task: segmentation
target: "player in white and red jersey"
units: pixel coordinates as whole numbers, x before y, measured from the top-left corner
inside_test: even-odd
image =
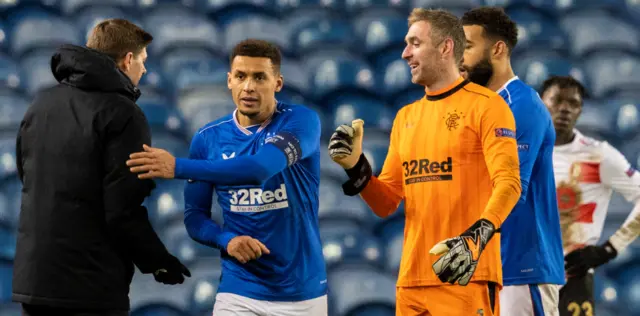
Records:
[[[634,169],[621,153],[605,141],[599,141],[581,134],[574,126],[581,112],[585,89],[578,81],[571,77],[552,76],[544,82],[541,90],[542,98],[551,113],[556,132],[556,143],[554,149],[553,162],[564,247],[567,282],[560,292],[560,315],[592,315],[594,310],[593,279],[593,269],[615,258],[620,251],[634,241],[640,232],[640,173]],[[622,227],[600,245],[596,245],[601,236],[613,190],[618,192],[635,205]]]

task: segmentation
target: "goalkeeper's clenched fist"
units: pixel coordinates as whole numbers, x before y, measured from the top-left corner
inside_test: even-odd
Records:
[[[429,252],[434,255],[442,255],[433,265],[433,269],[435,273],[442,282],[447,282],[453,284],[457,281],[459,285],[467,286],[474,273],[483,250],[495,232],[495,227],[489,220],[481,219],[459,236],[442,241],[435,245]]]
[[[340,125],[332,135],[328,147],[331,158],[343,167],[350,179],[342,185],[345,195],[353,196],[359,194],[369,181],[372,175],[372,169],[362,151],[362,146],[364,130],[363,127],[364,121],[360,119],[353,120],[351,126],[347,125]]]

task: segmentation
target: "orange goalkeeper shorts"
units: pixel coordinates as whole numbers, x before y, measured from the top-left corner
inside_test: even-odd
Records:
[[[451,285],[420,287],[398,287],[396,291],[396,316],[499,316],[499,298],[498,287],[495,283],[479,282],[470,282],[467,286]]]

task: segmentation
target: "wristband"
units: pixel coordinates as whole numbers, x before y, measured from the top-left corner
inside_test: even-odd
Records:
[[[358,161],[355,166],[351,169],[345,170],[349,178],[349,180],[342,185],[343,191],[345,195],[350,196],[354,196],[359,194],[366,186],[370,180],[373,175],[373,172],[370,164],[366,158],[364,154],[361,154]]]

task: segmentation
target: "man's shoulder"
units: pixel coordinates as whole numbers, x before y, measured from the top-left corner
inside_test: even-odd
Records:
[[[499,96],[497,92],[491,90],[485,87],[472,82],[469,82],[460,90],[464,93],[478,99],[483,100],[488,100],[497,96]]]
[[[206,124],[197,131],[195,135],[201,135],[203,136],[212,133],[223,132],[229,129],[233,123],[233,114],[228,114],[217,119]]]

